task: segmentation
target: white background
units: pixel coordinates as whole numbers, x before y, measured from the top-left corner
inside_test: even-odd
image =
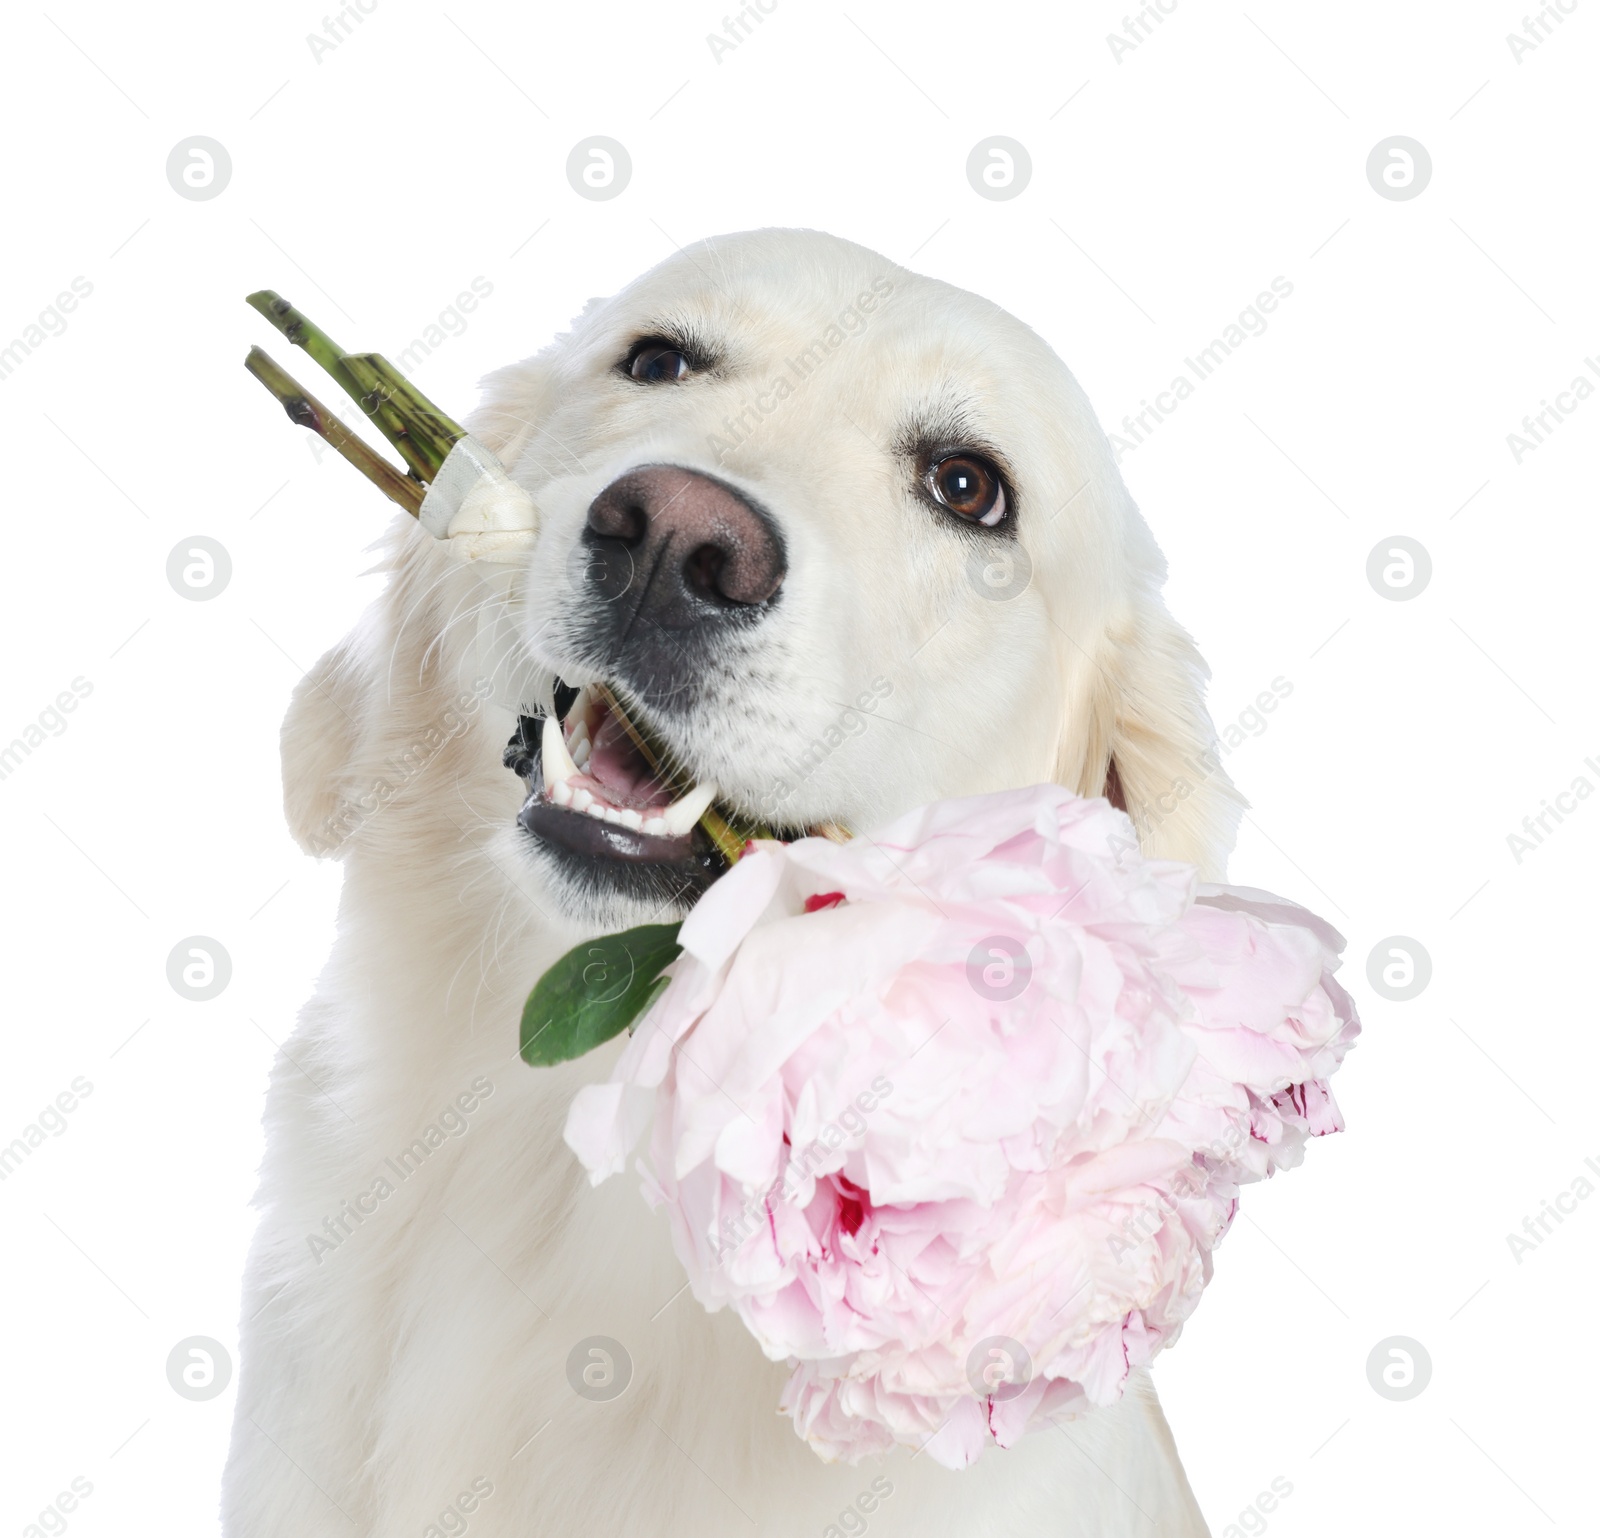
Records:
[[[1231,8],[1183,0],[1138,48],[1113,56],[1124,0],[1043,9],[853,0],[847,10],[782,0],[755,34],[715,61],[720,5],[418,6],[381,1],[319,61],[320,6],[61,5],[12,17],[1,120],[8,150],[0,346],[81,275],[94,292],[2,382],[7,572],[0,744],[21,733],[78,677],[93,691],[0,785],[8,993],[0,1143],[81,1075],[94,1091],[0,1188],[6,1284],[0,1533],[18,1533],[76,1475],[95,1488],[68,1521],[73,1533],[211,1532],[233,1392],[196,1404],[169,1389],[164,1363],[176,1341],[205,1334],[233,1349],[265,1073],[329,943],[338,877],[293,849],[279,815],[276,731],[292,684],[371,596],[363,549],[388,516],[379,496],[330,455],[321,463],[239,365],[251,341],[295,361],[241,298],[261,285],[285,292],[346,344],[397,354],[477,276],[494,292],[415,375],[424,390],[461,415],[484,371],[537,349],[583,305],[694,238],[767,224],[819,226],[990,297],[1037,327],[1078,374],[1109,431],[1280,275],[1294,293],[1122,466],[1173,567],[1168,597],[1209,658],[1219,726],[1281,676],[1293,693],[1228,763],[1251,802],[1232,877],[1301,899],[1343,928],[1367,1032],[1336,1086],[1349,1126],[1284,1179],[1250,1190],[1203,1307],[1156,1376],[1196,1493],[1218,1535],[1279,1475],[1294,1491],[1265,1521],[1272,1534],[1591,1532],[1600,1200],[1592,1197],[1519,1263],[1505,1238],[1599,1157],[1590,875],[1600,846],[1600,804],[1586,802],[1518,864],[1506,838],[1600,754],[1592,685],[1598,402],[1586,401],[1518,465],[1506,437],[1600,353],[1594,193],[1600,0],[1581,0],[1545,43],[1516,58],[1524,1]],[[577,197],[563,169],[573,144],[600,133],[627,145],[633,181],[608,203]],[[232,954],[232,984],[209,1004],[180,999],[165,979],[170,948],[201,933]],[[1027,146],[1033,180],[1015,200],[984,201],[965,180],[967,152],[994,133]],[[1387,1003],[1365,983],[1368,952],[1392,934],[1422,942],[1434,972],[1419,998]],[[1367,182],[1368,151],[1396,133],[1425,144],[1434,169],[1420,197],[1389,201]],[[1396,1404],[1368,1385],[1368,1352],[1394,1334],[1420,1341],[1433,1361],[1427,1390]],[[168,552],[194,534],[227,548],[233,578],[214,600],[186,601],[166,580]],[[168,151],[195,134],[227,147],[232,180],[210,201],[182,199],[166,180]],[[1368,552],[1393,534],[1421,541],[1434,572],[1420,596],[1392,602],[1367,582]]]

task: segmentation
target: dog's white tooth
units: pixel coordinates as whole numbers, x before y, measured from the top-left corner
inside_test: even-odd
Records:
[[[616,820],[622,825],[633,831],[641,831],[643,827],[643,816],[635,809],[623,809],[619,814]]]
[[[715,798],[718,789],[713,781],[703,781],[668,807],[662,815],[668,836],[680,837],[688,834]]]
[[[587,813],[598,820],[607,820],[608,810],[602,803],[593,800],[586,809]]]
[[[575,763],[580,770],[586,767],[591,756],[591,747],[586,737],[573,745],[572,754]]]
[[[667,834],[667,825],[664,817],[658,815],[643,821],[642,831],[647,834],[661,836]]]
[[[577,773],[577,769],[566,746],[560,726],[553,716],[546,716],[542,732],[542,771],[545,784],[552,787],[557,783],[571,778]]]
[[[594,803],[594,796],[585,788],[580,786],[572,789],[571,798],[572,808],[576,811],[583,812],[588,810]]]
[[[570,806],[574,799],[574,790],[568,781],[562,780],[555,783],[550,789],[551,798],[558,806]]]

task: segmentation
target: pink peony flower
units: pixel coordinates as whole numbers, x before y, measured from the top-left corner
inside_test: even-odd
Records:
[[[1326,1082],[1360,1030],[1350,998],[1333,978],[1343,939],[1306,910],[1260,891],[1198,884],[1192,867],[1141,858],[1131,822],[1107,804],[1046,786],[925,806],[870,839],[759,844],[708,891],[683,924],[669,986],[635,1030],[609,1081],[578,1092],[565,1136],[596,1182],[618,1171],[650,1125],[646,1197],[665,1209],[696,1298],[710,1310],[733,1306],[769,1358],[794,1365],[780,1405],[823,1458],[855,1460],[900,1442],[954,1468],[971,1464],[989,1440],[1008,1447],[1034,1424],[1117,1400],[1129,1373],[1174,1339],[1211,1276],[1211,1253],[1233,1220],[1240,1185],[1299,1163],[1307,1140],[1343,1126]]]

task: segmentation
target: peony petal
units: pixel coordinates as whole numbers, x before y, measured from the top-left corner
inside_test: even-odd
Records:
[[[1126,815],[1051,785],[919,807],[869,839],[759,844],[709,890],[685,921],[669,985],[618,1058],[611,1080],[579,1091],[565,1136],[596,1181],[621,1168],[652,1116],[645,1191],[667,1214],[674,1245],[702,1306],[734,1308],[765,1354],[794,1366],[779,1405],[822,1458],[855,1460],[906,1445],[953,1469],[971,1465],[990,1441],[1009,1448],[1030,1429],[1118,1399],[1130,1374],[1175,1339],[1213,1274],[1211,1257],[1237,1212],[1240,1186],[1298,1163],[1310,1140],[1343,1127],[1327,1082],[1360,1032],[1353,1003],[1333,977],[1343,940],[1314,914],[1265,892],[1198,883],[1192,867],[1141,858]],[[1026,1387],[1008,1398],[982,1396],[968,1379],[968,1357],[995,1338],[1022,1346],[1033,1366]]]

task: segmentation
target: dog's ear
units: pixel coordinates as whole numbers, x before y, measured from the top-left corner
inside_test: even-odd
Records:
[[[328,651],[296,685],[280,734],[285,811],[291,834],[305,851],[319,857],[337,854],[351,831],[340,822],[353,804],[348,794],[350,775],[365,736],[362,705],[366,694],[358,631]]]
[[[1203,695],[1209,672],[1188,633],[1172,618],[1159,594],[1165,563],[1140,521],[1134,533],[1134,575],[1129,589],[1104,623],[1097,642],[1074,642],[1075,656],[1068,658],[1069,695],[1076,707],[1068,710],[1058,769],[1059,780],[1085,797],[1105,796],[1130,814],[1145,855],[1194,863],[1206,879],[1222,879],[1245,804],[1226,773]]]

